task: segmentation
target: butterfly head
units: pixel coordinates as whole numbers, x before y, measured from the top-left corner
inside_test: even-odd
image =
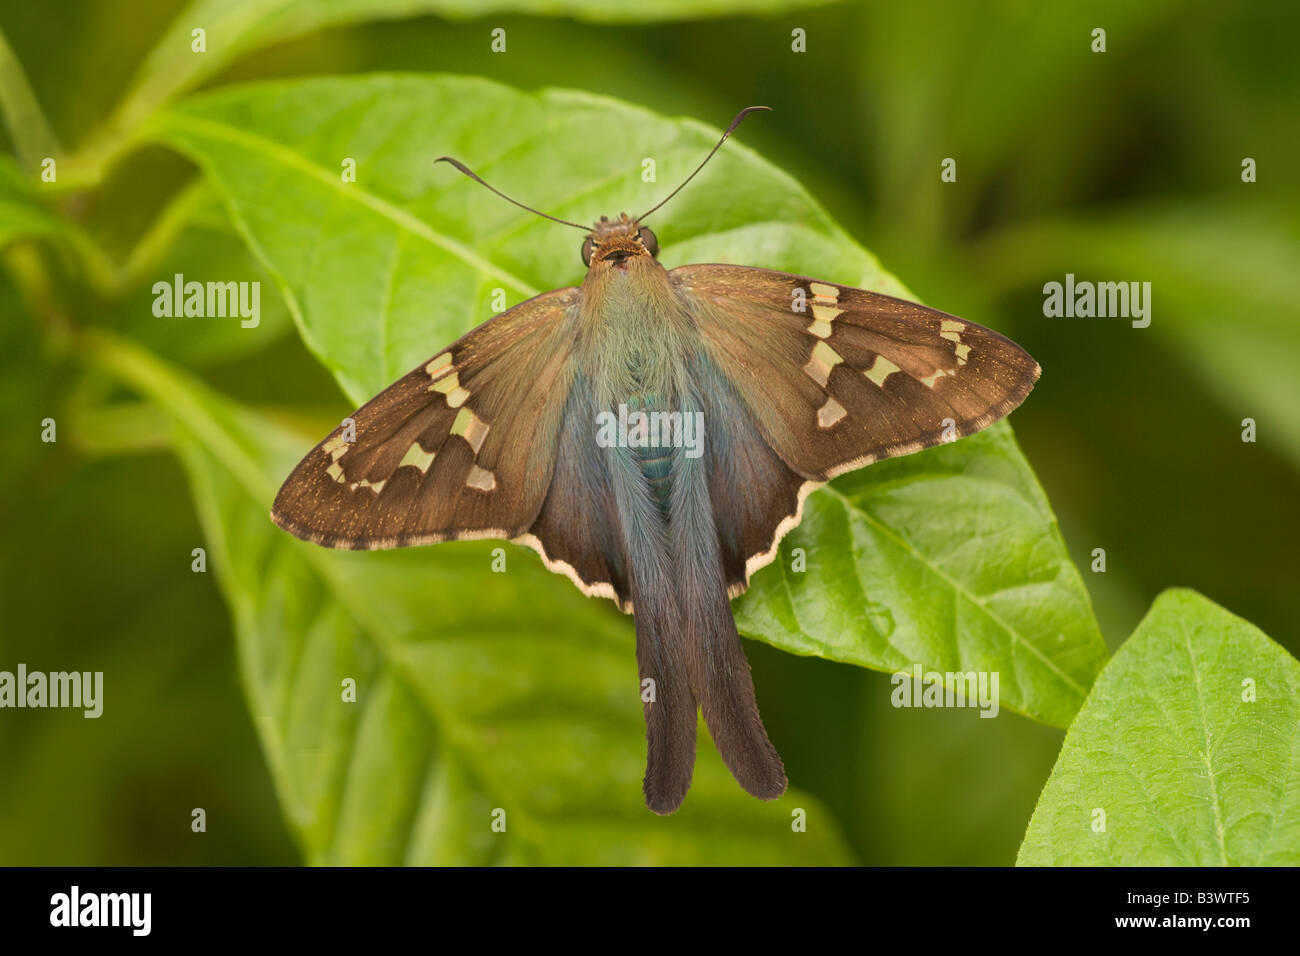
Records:
[[[603,216],[594,224],[581,249],[582,263],[590,268],[602,263],[612,266],[624,266],[629,260],[643,256],[656,258],[659,250],[657,239],[652,231],[624,214],[620,214],[619,219],[613,220]]]

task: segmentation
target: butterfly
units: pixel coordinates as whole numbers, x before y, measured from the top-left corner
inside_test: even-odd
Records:
[[[765,106],[740,112],[702,163],[665,200],[640,217],[601,218],[591,228],[545,214],[498,192],[456,159],[440,158],[511,203],[587,233],[580,252],[588,271],[581,285],[541,294],[484,322],[382,391],[318,444],[291,473],[275,499],[271,518],[296,537],[332,548],[383,549],[478,538],[510,539],[535,549],[547,567],[568,576],[584,593],[610,599],[633,618],[647,741],[644,795],[649,810],[665,815],[680,807],[692,782],[699,711],[727,767],[741,786],[760,800],[776,799],[788,786],[784,766],[759,716],[753,681],[728,603],[776,556],[780,539],[799,523],[806,495],[838,474],[976,432],[1007,414],[1025,398],[1041,371],[1027,352],[995,331],[912,302],[806,276],[737,265],[688,265],[668,271],[658,262],[658,238],[642,222],[690,182],[748,114]]]

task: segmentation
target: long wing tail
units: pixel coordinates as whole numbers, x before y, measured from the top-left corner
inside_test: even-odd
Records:
[[[687,667],[687,652],[673,595],[661,593],[669,581],[667,573],[637,574],[646,568],[634,569],[632,581],[636,628],[636,652],[641,680],[647,743],[647,764],[643,786],[647,807],[658,814],[670,814],[680,807],[691,784],[695,759],[697,728],[697,704]]]
[[[689,646],[692,683],[708,727],[723,761],[743,788],[758,799],[771,800],[783,794],[788,784],[781,759],[769,738],[759,714],[750,670],[734,621],[728,599],[722,560],[704,473],[698,462],[685,460],[673,493],[672,547],[679,584],[678,604]]]
[[[706,605],[696,605],[703,619],[691,624],[690,631],[697,641],[694,649],[700,705],[707,725],[722,758],[735,778],[746,791],[761,800],[772,800],[786,792],[787,780],[781,758],[768,737],[759,713],[750,671],[725,593],[718,587],[715,600]]]
[[[680,807],[689,789],[693,775],[697,730],[697,704],[689,668],[689,650],[679,611],[679,585],[671,565],[667,530],[653,489],[634,454],[614,457],[610,476],[626,558],[628,583],[634,610],[636,629],[636,651],[641,681],[647,740],[647,764],[643,787],[647,806],[658,814],[670,814]]]

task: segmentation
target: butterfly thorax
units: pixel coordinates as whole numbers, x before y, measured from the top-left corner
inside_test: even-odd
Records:
[[[642,244],[629,236],[625,229],[604,233],[581,287],[578,330],[580,359],[585,371],[609,387],[608,397],[617,400],[621,393],[644,391],[669,396],[680,382],[678,370],[684,350],[689,346],[691,321],[669,280],[668,273]]]
[[[691,319],[681,305],[665,270],[642,245],[633,250],[626,235],[613,235],[598,247],[582,289],[583,296],[579,314],[580,340],[578,359],[581,376],[590,388],[595,409],[617,416],[621,426],[629,422],[625,444],[602,450],[622,465],[641,471],[662,510],[666,511],[672,484],[672,468],[680,449],[672,437],[657,429],[649,434],[635,431],[666,420],[648,418],[655,413],[681,413],[688,410]],[[628,249],[628,255],[600,255],[609,248]]]

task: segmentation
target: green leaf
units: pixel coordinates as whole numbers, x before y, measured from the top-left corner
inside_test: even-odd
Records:
[[[162,117],[156,134],[192,156],[231,204],[232,217],[282,288],[307,343],[358,405],[490,314],[491,291],[502,287],[512,305],[542,289],[581,281],[578,235],[526,214],[431,160],[442,153],[458,156],[501,189],[555,215],[584,222],[617,210],[649,208],[698,164],[719,132],[689,121],[674,121],[590,94],[555,90],[529,95],[481,79],[384,75],[252,85],[201,97]],[[784,648],[888,670],[916,661],[945,670],[1000,670],[1005,706],[1064,726],[1077,708],[1106,653],[1088,602],[1041,491],[1005,425],[984,436],[849,475],[809,502],[807,527],[798,538],[821,571],[782,578],[779,568],[760,575],[738,618],[745,632]],[[734,140],[684,193],[655,217],[666,265],[716,260],[785,269],[897,294],[907,291],[846,235],[798,184]],[[357,183],[344,183],[340,174],[344,156],[357,159]],[[645,157],[656,159],[658,184],[641,179]]]
[[[272,525],[267,514],[275,487],[308,443],[204,389],[134,346],[98,334],[87,339],[93,359],[171,413],[178,425],[177,445],[194,489],[209,555],[234,618],[243,682],[285,813],[310,862],[344,864],[535,862],[561,864],[834,864],[848,860],[835,819],[810,796],[794,791],[770,805],[753,800],[736,785],[706,739],[701,739],[695,785],[683,809],[669,821],[648,813],[641,797],[644,738],[632,633],[626,617],[570,588],[550,588],[551,576],[530,553],[511,548],[505,574],[488,573],[493,545],[472,543],[381,553],[333,552],[297,541]],[[810,822],[807,833],[791,832],[791,810],[806,807]],[[342,701],[343,680],[356,680],[356,704]],[[506,832],[491,830],[496,808],[505,810]]]
[[[651,22],[745,15],[767,15],[784,10],[824,5],[830,0],[640,0],[636,3],[612,3],[607,0],[333,0],[327,4],[317,0],[195,0],[178,16],[140,66],[129,92],[110,125],[121,131],[129,131],[177,94],[193,88],[231,64],[234,60],[259,48],[317,31],[370,21],[433,15],[459,19],[497,14],[529,14],[605,22]],[[192,52],[192,31],[198,27],[206,30],[206,52],[200,55]],[[484,28],[484,52],[489,52],[490,31]]]
[[[1300,663],[1258,629],[1191,590],[1169,590],[1158,597],[1147,616],[1106,667],[1067,734],[1058,761],[1038,803],[1019,855],[1019,865],[1300,865],[1300,725]],[[1104,831],[1094,830],[1104,811]]]
[[[884,670],[908,670],[914,661],[940,672],[997,671],[1003,706],[1064,727],[1082,703],[1107,654],[1077,570],[1069,560],[1047,500],[1021,454],[1009,427],[1001,423],[969,438],[844,475],[806,501],[803,524],[784,540],[775,565],[755,578],[749,591],[735,605],[740,631],[789,650]],[[806,570],[794,571],[796,548],[803,548]]]

